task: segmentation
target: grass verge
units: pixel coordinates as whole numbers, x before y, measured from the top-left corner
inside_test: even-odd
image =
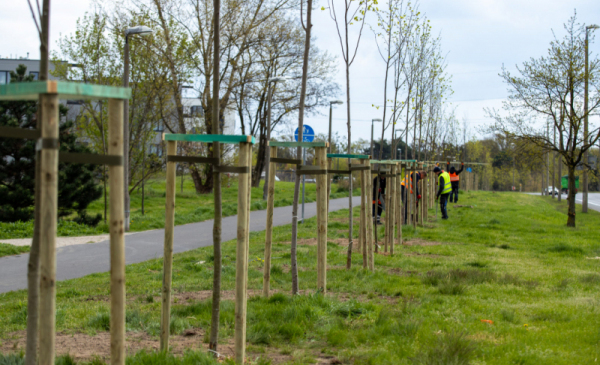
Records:
[[[600,336],[597,319],[600,313],[598,259],[600,248],[597,238],[598,213],[579,214],[577,229],[565,228],[566,206],[546,198],[513,193],[469,192],[460,196],[460,203],[474,208],[456,208],[449,204],[449,221],[431,221],[424,227],[404,228],[405,245],[397,245],[395,256],[379,254],[375,257],[376,271],[371,273],[362,269],[362,257],[356,253],[352,259],[353,269],[345,270],[346,253],[347,211],[330,213],[328,256],[328,295],[316,293],[316,246],[312,245],[317,227],[314,218],[299,226],[300,245],[298,249],[301,296],[290,296],[290,226],[275,227],[274,232],[272,279],[273,296],[261,299],[264,232],[252,233],[250,239],[248,322],[248,354],[251,363],[294,364],[319,363],[372,364],[592,364],[600,354]],[[183,338],[188,330],[199,333],[190,348],[205,349],[210,325],[210,291],[212,284],[212,248],[201,248],[174,256],[172,332],[174,338]],[[57,329],[67,336],[98,338],[108,330],[109,273],[100,273],[57,283]],[[127,326],[129,335],[142,334],[156,344],[159,324],[162,259],[127,266]],[[20,351],[26,323],[26,292],[18,291],[0,295],[0,348],[3,352]],[[221,310],[221,349],[227,349],[234,330],[235,241],[228,241],[223,248],[223,300]]]

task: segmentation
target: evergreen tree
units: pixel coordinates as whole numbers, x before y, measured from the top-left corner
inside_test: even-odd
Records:
[[[20,139],[10,139],[0,138],[0,196],[0,221],[8,222],[25,221],[33,219],[34,207],[35,145],[36,141]],[[100,221],[101,215],[91,217],[86,214],[85,210],[90,203],[101,196],[101,188],[94,182],[94,174],[98,171],[94,165],[59,163],[58,205],[60,218],[77,212],[78,216],[75,220],[79,222],[94,225]],[[28,129],[35,129],[37,121],[36,117],[37,105],[36,101],[2,101],[0,105],[0,126]],[[77,143],[77,136],[71,132],[74,122],[68,121],[61,124],[59,136],[60,144],[60,151],[71,152],[90,152],[89,148]],[[15,72],[11,72],[11,83],[18,82],[33,82],[33,76],[25,74],[27,69],[24,65],[20,65]],[[61,105],[59,110],[60,120],[66,119],[68,109]]]

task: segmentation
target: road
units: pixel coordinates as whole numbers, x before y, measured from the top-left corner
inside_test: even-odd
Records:
[[[57,251],[57,281],[82,277],[93,273],[106,272],[110,270],[109,253],[109,241],[61,247]],[[150,259],[163,257],[164,229],[136,233],[126,236],[126,264],[139,263]],[[174,254],[198,248],[212,246],[212,236],[213,220],[176,226],[174,234]],[[0,293],[27,288],[26,272],[29,254],[0,258]],[[222,226],[222,241],[225,242],[236,238],[237,222],[237,216],[223,217]],[[250,212],[250,231],[264,231],[266,226],[266,210]],[[274,213],[274,226],[290,224],[292,219],[292,206],[275,208]],[[348,207],[348,198],[341,198],[330,201],[329,211],[341,210]],[[305,207],[305,218],[316,216],[316,203],[307,203]],[[360,206],[360,197],[353,197],[353,207]]]
[[[592,192],[588,193],[588,208],[591,209],[595,210],[600,212],[600,193],[596,192]],[[581,204],[582,202],[582,193],[577,193],[575,198],[577,204]],[[541,193],[529,193],[527,194],[534,195],[541,195]],[[562,199],[566,199],[568,195],[564,194],[563,193],[562,198]]]

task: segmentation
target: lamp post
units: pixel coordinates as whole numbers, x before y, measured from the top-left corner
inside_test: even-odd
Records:
[[[370,148],[371,158],[375,157],[374,156],[373,146],[374,128],[374,122],[382,122],[382,119],[380,118],[376,118],[372,119],[371,138],[371,143]],[[382,146],[379,147],[382,148]]]
[[[130,225],[130,200],[128,188],[129,186],[129,111],[129,100],[125,98],[123,109],[123,127],[124,131],[123,136],[123,143],[124,153],[123,166],[125,178],[124,179],[124,197],[125,219],[124,225],[125,227],[125,231],[129,231]],[[146,26],[136,26],[125,29],[124,62],[123,87],[129,87],[129,46],[128,37],[131,35],[146,35],[152,33],[152,29]]]
[[[394,149],[398,150],[398,140],[401,144],[402,140],[402,137],[404,133],[404,129],[399,129],[395,131],[395,135],[396,134],[399,132],[401,132],[401,134],[399,138],[395,136],[396,138],[396,148]],[[400,151],[399,155],[399,159],[402,159],[402,156]],[[401,152],[401,149],[400,150]]]
[[[332,100],[328,103],[330,104],[329,117],[329,123],[328,142],[329,146],[328,147],[328,153],[332,153],[332,145],[331,141],[332,131],[332,107],[335,103],[335,105],[339,105],[343,104],[343,101],[339,100]],[[329,206],[329,199],[331,188],[331,178],[327,177],[327,186],[328,208]],[[332,166],[331,165],[331,160],[328,159],[328,169],[330,170]]]
[[[584,144],[588,142],[588,107],[589,75],[589,30],[594,30],[600,28],[599,25],[592,25],[586,26],[585,39],[585,71],[584,94]],[[584,165],[583,178],[583,186],[582,209],[582,213],[588,213],[588,172],[586,167]],[[584,163],[587,164],[588,162],[588,150],[586,150],[584,154]]]
[[[267,200],[268,186],[269,177],[270,155],[270,149],[267,144],[270,139],[271,125],[271,108],[272,94],[274,91],[274,86],[272,91],[271,88],[271,84],[274,84],[280,81],[284,81],[288,79],[287,77],[275,77],[268,80],[268,104],[267,127],[267,142],[265,145],[265,180],[263,188],[263,200]]]

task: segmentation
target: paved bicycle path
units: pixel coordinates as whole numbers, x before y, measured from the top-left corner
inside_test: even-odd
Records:
[[[57,281],[81,277],[94,273],[110,271],[109,254],[109,241],[76,245],[64,247],[57,249]],[[164,229],[160,229],[130,234],[125,237],[126,264],[138,263],[163,256]],[[174,254],[198,248],[212,245],[212,238],[213,220],[176,226],[174,234]],[[27,265],[29,258],[28,254],[0,258],[0,293],[27,288]],[[236,238],[237,232],[237,216],[223,217],[222,226],[222,243]],[[292,206],[274,208],[274,226],[290,224],[292,220]],[[266,226],[266,210],[251,211],[250,220],[250,231],[264,231]],[[348,208],[348,198],[330,200],[329,212]],[[316,216],[316,203],[305,203],[305,218]],[[357,207],[360,203],[360,197],[353,197],[353,206]]]

